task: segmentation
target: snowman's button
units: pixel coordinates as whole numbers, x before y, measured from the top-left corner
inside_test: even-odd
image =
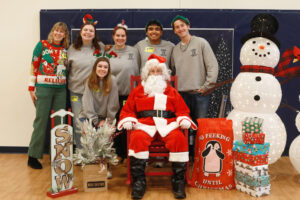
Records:
[[[256,76],[258,77],[255,77],[256,82],[257,81],[261,81],[261,77],[260,76]]]
[[[260,100],[260,96],[259,95],[255,95],[254,98],[254,100],[259,101]]]

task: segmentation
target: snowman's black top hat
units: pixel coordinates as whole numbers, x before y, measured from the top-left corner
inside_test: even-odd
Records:
[[[248,40],[255,37],[264,37],[269,39],[272,41],[280,48],[280,44],[279,42],[274,36],[278,29],[278,23],[277,19],[273,16],[269,14],[263,13],[257,15],[252,19],[251,24],[251,33],[248,34],[241,39],[242,44],[243,44]]]

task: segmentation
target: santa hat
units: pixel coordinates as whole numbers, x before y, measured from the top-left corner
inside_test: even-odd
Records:
[[[91,24],[95,25],[99,22],[98,21],[94,21],[93,17],[91,16],[93,15],[87,14],[83,17],[83,23],[85,24],[89,23],[87,24]]]
[[[162,75],[164,76],[165,80],[170,80],[170,71],[167,67],[165,63],[166,62],[166,58],[153,54],[152,53],[149,57],[147,62],[146,62],[144,67],[142,68],[141,75],[142,80],[144,81],[148,78],[149,72],[151,68],[156,66],[162,69]]]
[[[268,39],[272,41],[280,48],[280,44],[279,42],[274,36],[278,29],[278,23],[277,19],[273,16],[269,14],[263,13],[257,15],[252,19],[251,24],[251,33],[248,34],[241,39],[242,44],[243,44],[248,40],[255,37],[263,37]]]

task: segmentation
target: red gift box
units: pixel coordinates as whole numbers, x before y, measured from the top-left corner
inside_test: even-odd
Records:
[[[245,131],[242,135],[243,142],[246,144],[264,144],[265,136],[265,134],[263,133],[245,133]]]
[[[246,163],[252,166],[264,165],[268,164],[268,154],[262,155],[252,155],[235,151],[234,152],[234,159],[241,162]]]

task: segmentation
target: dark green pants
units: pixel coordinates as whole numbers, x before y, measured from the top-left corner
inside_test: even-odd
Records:
[[[57,111],[60,109],[66,109],[66,88],[54,88],[40,87],[36,87],[36,92],[37,100],[35,101],[36,113],[36,117],[33,124],[33,128],[34,128],[29,146],[28,155],[35,158],[42,158],[47,127],[47,124],[49,120],[51,110]],[[57,116],[54,124],[60,124],[60,120]]]

